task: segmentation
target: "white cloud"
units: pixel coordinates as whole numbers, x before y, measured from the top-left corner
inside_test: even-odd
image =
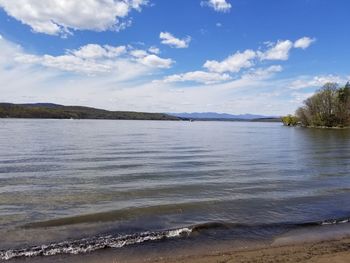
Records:
[[[160,54],[161,53],[159,48],[158,48],[154,46],[151,47],[147,50],[151,53],[156,54]]]
[[[273,65],[266,68],[262,68],[254,69],[245,73],[242,77],[244,79],[257,79],[261,80],[270,78],[272,76],[276,73],[281,72],[283,69],[283,67],[279,65]]]
[[[162,45],[163,44],[168,45],[174,48],[188,48],[191,40],[191,37],[187,36],[186,38],[181,39],[177,38],[170,33],[168,32],[161,32],[159,37],[160,37]]]
[[[63,0],[0,0],[0,5],[5,11],[9,15],[20,21],[24,24],[28,25],[36,32],[54,35],[70,33],[70,30],[92,30],[96,31],[115,30],[120,30],[131,24],[127,17],[132,10],[140,10],[142,6],[146,4],[148,0],[93,0],[85,1]]]
[[[203,0],[205,1],[201,1],[201,6],[208,6],[214,9],[215,11],[220,12],[229,12],[232,7],[232,5],[226,0]]]
[[[271,48],[264,52],[259,52],[259,56],[261,60],[288,60],[290,51],[293,47],[293,42],[289,40],[284,40],[286,41],[279,41],[273,46]]]
[[[137,61],[142,64],[150,67],[159,68],[170,68],[171,66],[174,62],[172,59],[165,59],[161,58],[156,55],[152,54],[150,54],[148,55],[138,59]]]
[[[261,60],[288,60],[290,55],[290,51],[294,48],[298,48],[305,49],[309,47],[315,40],[316,39],[308,37],[304,37],[299,39],[293,43],[292,41],[288,40],[281,40],[276,43],[275,43],[268,41],[264,43],[270,48],[268,50],[263,52],[259,51],[258,50],[258,55]]]
[[[221,73],[228,72],[235,73],[240,71],[241,69],[246,68],[252,67],[254,64],[253,59],[256,58],[256,52],[252,50],[247,50],[243,52],[237,52],[222,61],[209,60],[205,62],[204,66],[203,67],[208,69],[209,71],[214,72]]]
[[[47,55],[36,55],[24,53],[17,53],[14,57],[16,62],[27,64],[39,65],[63,71],[87,74],[91,75],[105,73],[121,73],[128,70],[132,71],[134,69],[135,73],[140,72],[144,72],[153,68],[168,68],[175,62],[171,59],[158,57],[157,55],[151,54],[144,50],[135,50],[130,47],[122,46],[112,46],[108,45],[102,46],[95,44],[88,44],[76,50],[68,50],[65,54],[57,56]],[[148,68],[143,68],[144,65]]]
[[[77,50],[72,51],[72,54],[76,56],[77,57],[84,59],[95,59],[107,57],[108,58],[118,57],[119,56],[126,53],[126,47],[124,46],[113,47],[113,46],[106,45],[103,47],[99,45],[95,44],[89,44],[84,46]]]
[[[34,55],[24,54],[16,57],[15,60],[20,63],[28,64],[39,65],[46,67],[53,68],[64,71],[74,72],[79,73],[94,74],[111,72],[114,66],[104,61],[99,62],[80,58],[76,56],[72,55],[64,55],[56,56],[46,55],[40,56]]]
[[[232,78],[227,74],[221,74],[212,72],[198,71],[192,71],[194,72],[189,72],[182,74],[177,74],[168,76],[162,81],[166,82],[164,83],[175,82],[194,81],[195,82],[207,84],[213,84],[229,80]]]
[[[133,49],[135,50],[131,50],[130,53],[133,57],[140,58],[142,58],[148,55],[148,52],[144,50],[138,49]]]
[[[181,74],[176,74],[168,76],[164,78],[163,82],[167,83],[176,82],[180,82],[191,81],[206,84],[212,84],[221,83],[227,81],[232,80],[232,77],[227,73],[222,74],[214,72],[198,71],[192,71],[194,72],[189,72]],[[267,79],[271,77],[276,73],[280,72],[284,69],[279,65],[273,65],[266,68],[262,68],[254,69],[242,75],[240,79],[243,80],[262,80]]]
[[[252,68],[265,60],[287,60],[290,55],[290,51],[293,47],[293,42],[289,40],[282,41],[279,41],[275,43],[270,41],[266,42],[267,50],[265,51],[260,50],[256,51],[249,49],[242,52],[238,51],[221,61],[213,60],[207,60],[203,66],[207,71],[192,71],[185,73],[171,75],[162,80],[166,82],[175,82],[194,81],[199,83],[210,84],[223,82],[233,78],[237,78],[241,73],[241,77],[246,79],[250,78],[257,79],[265,79],[283,70],[282,66],[278,65],[274,65],[263,68]],[[306,38],[300,38],[297,42]],[[232,76],[235,72],[236,76]]]
[[[344,84],[348,81],[350,80],[350,76],[346,77],[342,77],[337,75],[320,75],[322,76],[306,77],[302,77],[298,79],[293,81],[289,84],[289,88],[295,90],[300,90],[298,89],[321,87],[325,84],[331,82],[340,84]]]
[[[294,48],[298,48],[305,49],[309,47],[312,43],[316,41],[314,38],[306,37],[305,37],[298,39],[294,44]]]
[[[142,64],[150,67],[161,68],[170,68],[171,66],[174,62],[172,59],[167,59],[161,58],[158,56],[157,55],[148,53],[148,51],[137,49],[139,50],[131,50],[129,54],[137,59],[135,60]]]
[[[265,60],[288,60],[290,53],[290,51],[293,47],[293,42],[289,40],[282,41],[278,41],[277,43],[270,42],[266,42],[269,48],[265,51],[256,51],[248,49],[243,52],[239,52],[239,51],[228,57],[222,61],[210,60],[206,61],[203,67],[207,69],[212,72],[216,72],[220,73],[227,72],[235,73],[239,72],[243,69],[249,68],[253,67],[256,63],[256,59]]]

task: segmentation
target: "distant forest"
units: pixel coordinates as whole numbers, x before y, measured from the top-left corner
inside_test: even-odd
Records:
[[[22,104],[0,103],[0,118],[35,118],[58,119],[100,119],[123,120],[180,120],[180,118],[161,113],[148,113],[138,112],[116,111],[111,111],[79,106],[66,106],[48,103],[28,104]]]
[[[350,83],[348,82],[345,86],[341,87],[335,83],[328,83],[326,84],[312,96],[304,101],[304,105],[296,110],[295,116],[289,115],[282,118],[283,123],[288,126],[298,126],[296,125],[307,127],[350,127]]]

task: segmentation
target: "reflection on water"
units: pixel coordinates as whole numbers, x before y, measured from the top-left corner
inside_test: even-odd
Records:
[[[105,233],[130,234],[179,228],[210,222],[227,222],[231,224],[245,224],[256,225],[280,223],[303,223],[350,216],[350,203],[348,199],[350,188],[350,130],[287,128],[277,123],[205,122],[111,121],[77,120],[0,120],[0,244],[0,249],[73,238],[89,237]]]

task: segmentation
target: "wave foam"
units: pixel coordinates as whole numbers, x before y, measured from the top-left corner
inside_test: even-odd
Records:
[[[145,232],[133,235],[117,236],[111,236],[113,235],[99,237],[90,239],[83,239],[72,241],[68,241],[46,245],[39,246],[23,249],[0,251],[0,260],[9,260],[15,258],[41,256],[51,256],[61,254],[79,254],[92,252],[104,248],[120,248],[129,245],[137,244],[149,241],[154,241],[163,239],[167,239],[185,236],[188,236],[193,231],[189,228],[182,228],[159,232]]]

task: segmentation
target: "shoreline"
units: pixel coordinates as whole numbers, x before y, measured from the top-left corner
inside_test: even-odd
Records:
[[[289,125],[283,124],[283,126],[287,127],[296,128],[294,127],[298,128],[313,129],[318,129],[335,130],[345,130],[350,129],[350,126],[343,126],[345,127],[337,126],[332,127],[324,126],[311,126],[295,125]]]
[[[345,224],[343,225],[334,225],[326,226],[321,230],[318,226],[308,230],[301,229],[283,234],[270,240],[255,242],[226,241],[220,240],[213,242],[196,243],[196,242],[187,242],[182,246],[176,246],[176,240],[171,240],[167,242],[157,241],[144,243],[144,244],[117,249],[102,249],[92,253],[72,255],[40,256],[14,259],[2,262],[27,263],[47,263],[51,262],[80,263],[171,263],[179,262],[184,263],[275,263],[288,262],[315,263],[324,263],[328,262],[337,263],[341,263],[350,262],[350,225]]]
[[[170,255],[151,255],[140,253],[136,253],[124,255],[117,255],[117,252],[110,249],[91,254],[64,256],[40,257],[21,259],[16,259],[4,262],[10,262],[18,263],[22,262],[31,263],[48,263],[50,262],[83,263],[173,263],[263,263],[299,262],[300,263],[325,263],[329,262],[336,263],[345,263],[350,262],[350,236],[344,238],[332,240],[275,246],[276,245],[267,245],[253,248],[229,249],[225,249],[221,251],[211,251],[206,248],[201,251],[191,255],[182,255],[178,256]]]

